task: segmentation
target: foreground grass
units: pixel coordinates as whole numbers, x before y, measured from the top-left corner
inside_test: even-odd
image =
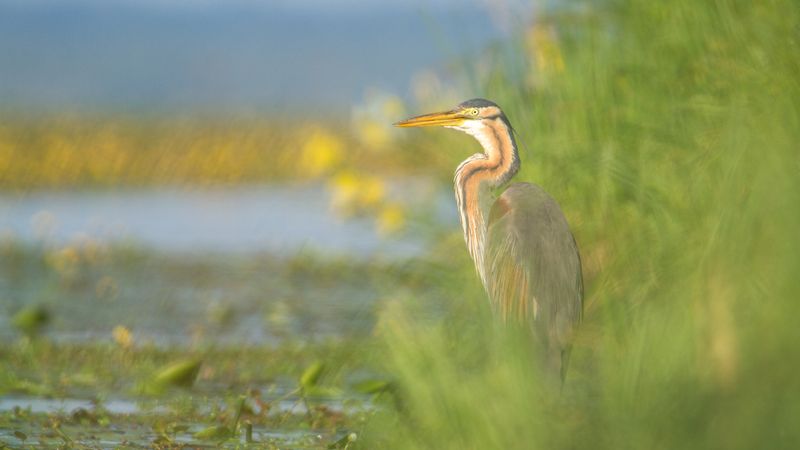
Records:
[[[576,341],[570,373],[561,394],[542,383],[525,333],[494,321],[467,262],[459,270],[465,282],[450,285],[438,304],[447,311],[442,320],[420,320],[417,311],[428,304],[397,303],[382,314],[386,369],[397,376],[398,405],[380,414],[364,448],[508,449],[513,448],[797,448],[800,397],[798,335],[800,252],[800,175],[797,148],[800,141],[800,50],[797,39],[800,11],[792,1],[658,2],[629,0],[600,2],[546,16],[513,45],[486,56],[493,66],[477,90],[502,105],[520,134],[524,164],[520,178],[541,184],[559,200],[572,224],[586,265],[585,319]],[[456,149],[468,145],[468,137],[430,137]]]

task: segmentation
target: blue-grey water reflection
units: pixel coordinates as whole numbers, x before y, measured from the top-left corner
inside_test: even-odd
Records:
[[[405,258],[422,254],[428,243],[423,232],[411,228],[405,235],[381,237],[370,218],[342,220],[330,211],[327,189],[318,185],[295,185],[223,188],[47,192],[0,195],[0,238],[39,243],[18,254],[9,245],[0,275],[0,340],[18,336],[9,318],[24,305],[44,304],[56,319],[47,327],[48,336],[61,342],[107,340],[114,325],[123,324],[136,331],[138,341],[183,345],[205,337],[220,345],[271,342],[295,335],[307,339],[369,331],[373,320],[372,307],[391,286],[385,277],[364,273],[375,264],[390,271],[394,264],[402,265]],[[417,180],[390,183],[389,194],[410,201],[414,208],[426,208],[440,221],[458,226],[450,191],[434,183]],[[122,251],[119,258],[111,258],[98,265],[69,266],[61,251],[83,247],[69,244],[86,236],[101,242],[133,242],[133,252]],[[315,263],[295,265],[292,261],[304,260],[303,250],[330,255],[349,264],[337,268],[333,279],[315,269]]]
[[[419,254],[425,244],[422,238],[408,235],[387,238],[379,235],[372,221],[367,218],[343,220],[331,211],[329,195],[322,186],[313,185],[242,187],[203,189],[166,189],[99,191],[39,192],[24,194],[0,194],[0,233],[25,241],[49,241],[63,243],[84,235],[105,241],[125,241],[166,252],[205,252],[290,254],[305,250],[352,256],[386,255],[393,257],[406,257]],[[454,217],[444,192],[437,192],[432,200],[439,214]]]

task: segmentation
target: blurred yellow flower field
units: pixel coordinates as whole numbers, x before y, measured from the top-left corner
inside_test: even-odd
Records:
[[[402,174],[412,168],[405,156],[386,152],[369,157],[375,147],[387,147],[391,138],[387,131],[400,116],[392,105],[394,118],[387,115],[385,122],[357,122],[355,128],[327,123],[284,126],[265,119],[208,122],[198,119],[181,121],[83,117],[53,118],[34,121],[6,120],[0,127],[0,189],[57,188],[85,188],[195,184],[266,183],[314,178],[325,175],[340,166],[378,173]]]
[[[0,125],[0,189],[13,190],[50,189],[96,189],[169,186],[196,186],[320,182],[330,190],[333,211],[344,217],[367,214],[375,217],[377,227],[382,234],[392,234],[403,229],[402,206],[386,194],[387,180],[418,172],[416,160],[425,158],[426,146],[400,152],[390,151],[398,143],[392,125],[406,109],[397,97],[374,93],[363,106],[356,108],[351,125],[324,122],[278,125],[267,119],[257,119],[208,122],[200,119],[170,120],[146,120],[138,118],[74,116],[52,117],[35,121],[9,120]],[[451,159],[438,157],[430,174],[441,177],[449,172]],[[36,219],[42,235],[47,235],[47,217],[43,216]],[[54,259],[67,273],[69,264],[66,255]]]

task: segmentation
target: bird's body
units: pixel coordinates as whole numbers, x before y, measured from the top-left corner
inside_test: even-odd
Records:
[[[466,132],[478,140],[484,151],[473,155],[460,164],[456,170],[454,182],[457,205],[467,247],[495,311],[505,319],[530,323],[544,350],[548,365],[563,377],[569,352],[572,332],[581,319],[583,290],[580,258],[576,244],[565,217],[557,203],[541,187],[527,183],[513,183],[497,198],[494,190],[507,184],[519,169],[520,161],[512,127],[501,109],[494,103],[480,98],[461,103],[453,111],[423,115],[398,123],[397,126],[444,126]]]
[[[514,183],[508,187],[495,202],[491,210],[487,233],[485,268],[492,276],[488,277],[485,286],[496,310],[505,318],[529,321],[544,348],[548,366],[564,378],[574,326],[581,321],[583,291],[580,259],[577,246],[559,206],[541,187],[527,183]]]

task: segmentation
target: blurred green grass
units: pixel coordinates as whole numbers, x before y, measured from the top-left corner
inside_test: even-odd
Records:
[[[574,2],[541,17],[510,46],[489,53],[465,70],[478,74],[474,89],[502,106],[521,135],[523,170],[518,178],[540,184],[558,199],[573,227],[584,260],[586,281],[585,320],[576,342],[571,370],[561,395],[543,389],[525,335],[490,318],[486,301],[467,258],[452,260],[461,269],[444,281],[440,297],[391,302],[382,313],[379,331],[386,347],[382,359],[396,379],[395,399],[373,424],[363,448],[744,448],[798,448],[800,444],[800,359],[798,330],[800,195],[800,9],[794,1],[678,1],[618,0],[588,4]],[[419,320],[419,313],[433,303],[447,311],[442,320]],[[464,253],[455,239],[433,250],[448,255]],[[431,137],[435,145],[464,146],[459,137]]]

